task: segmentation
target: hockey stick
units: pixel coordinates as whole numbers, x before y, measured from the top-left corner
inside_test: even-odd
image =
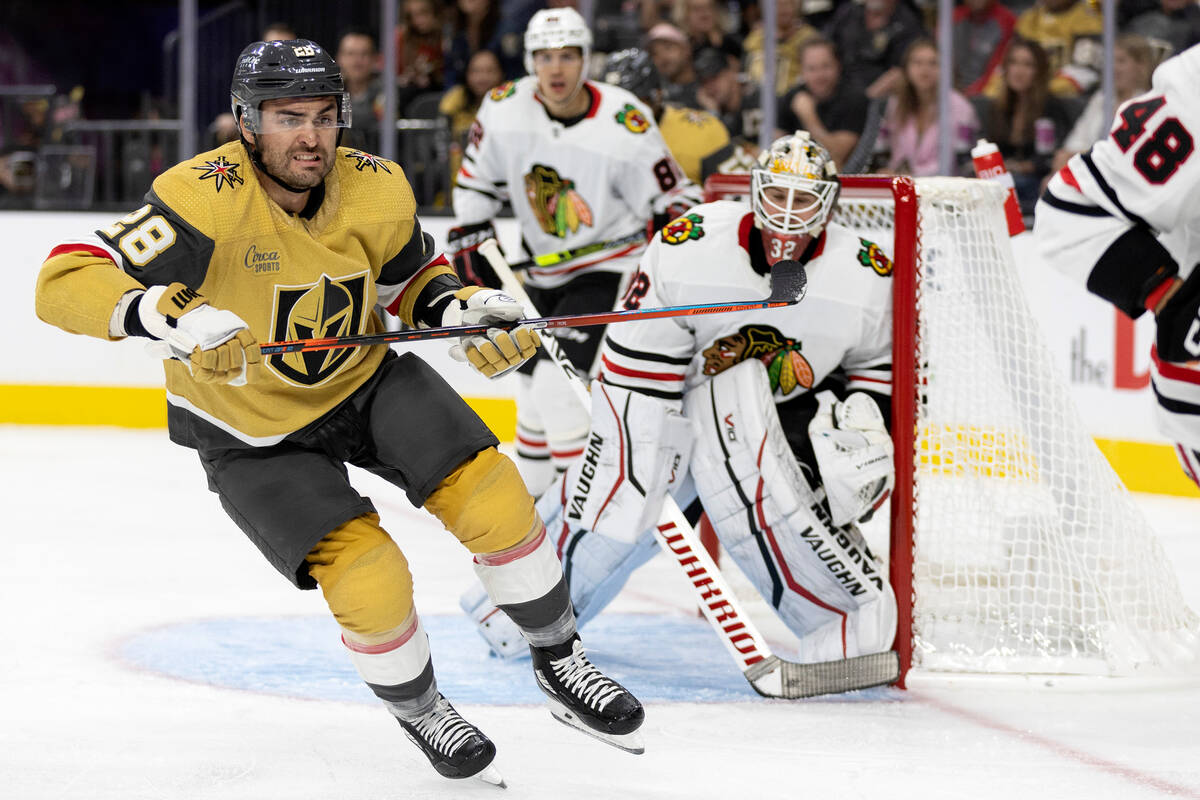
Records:
[[[370,334],[264,343],[259,346],[263,356],[292,352],[306,352],[368,345],[471,336],[486,336],[489,330],[510,330],[522,326],[535,329],[548,329],[595,326],[634,320],[733,312],[789,306],[799,302],[805,294],[807,281],[803,266],[794,261],[780,261],[772,268],[772,290],[770,296],[761,301],[670,306],[658,308],[634,309],[468,325],[381,332]]]
[[[539,255],[527,260],[508,265],[511,270],[527,269],[533,267],[543,267],[552,266],[596,253],[634,243],[645,243],[647,239],[645,231],[641,231],[610,240],[595,243],[578,248]]]
[[[887,652],[834,661],[811,664],[796,663],[775,656],[674,500],[668,495],[654,530],[660,544],[685,574],[692,587],[701,610],[754,690],[765,697],[794,699],[866,688],[895,682],[899,676],[899,662],[896,652]],[[502,256],[494,239],[488,239],[479,246],[479,252],[485,256],[501,279],[504,290],[522,303],[530,314],[538,313]],[[591,402],[587,386],[552,336],[543,337],[543,348],[561,369],[579,402],[590,410]]]

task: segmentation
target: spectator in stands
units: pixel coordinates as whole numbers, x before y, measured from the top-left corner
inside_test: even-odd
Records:
[[[1146,38],[1137,34],[1125,33],[1117,38],[1114,50],[1113,74],[1115,107],[1150,88],[1150,79],[1157,62],[1155,50]],[[1104,116],[1104,92],[1098,88],[1091,97],[1055,155],[1051,171],[1057,171],[1076,153],[1087,150],[1094,143],[1107,135],[1113,120]]]
[[[403,115],[405,106],[416,96],[424,92],[441,90],[445,85],[447,69],[443,49],[443,29],[434,0],[404,0],[402,20],[395,33],[398,95],[398,111]]]
[[[800,51],[800,68],[802,84],[784,96],[780,102],[777,124],[783,130],[807,130],[812,138],[828,150],[837,164],[843,163],[856,147],[867,117],[867,99],[860,88],[843,77],[834,42],[819,36],[805,42]]]
[[[259,37],[261,41],[267,42],[272,41],[283,41],[294,40],[299,38],[293,26],[288,23],[281,21],[274,21],[266,26]]]
[[[11,144],[0,150],[0,209],[19,209],[32,207],[32,197],[35,185],[35,152]]]
[[[981,93],[998,72],[1016,25],[1016,15],[999,0],[967,0],[954,11],[952,36],[953,40],[954,87],[969,97]]]
[[[760,91],[757,85],[746,86],[737,68],[731,66],[723,53],[712,49],[700,51],[695,60],[695,68],[700,86],[697,95],[700,107],[717,116],[728,130],[732,140],[743,145],[753,144],[756,149],[762,117],[759,99]]]
[[[816,29],[805,23],[798,9],[800,0],[776,0],[777,23],[776,28],[776,94],[782,94],[800,80],[800,50],[805,42],[818,35]],[[744,40],[745,70],[750,80],[757,85],[761,85],[764,72],[764,48],[763,29],[760,21]]]
[[[660,22],[671,20],[674,12],[675,0],[638,0],[638,12],[641,28],[647,31]]]
[[[450,164],[452,184],[460,166],[462,155],[467,143],[467,135],[485,95],[493,88],[503,83],[505,78],[499,58],[492,50],[483,49],[474,53],[468,63],[465,82],[449,89],[443,97],[439,106],[439,113],[447,118],[451,135]]]
[[[667,97],[674,102],[687,107],[697,107],[699,103],[697,97],[698,83],[694,68],[691,44],[681,30],[670,23],[662,22],[651,28],[646,37],[646,47],[656,67],[666,84]]]
[[[352,108],[352,127],[346,130],[341,144],[376,153],[379,145],[379,121],[382,114],[382,89],[375,71],[377,59],[377,49],[374,37],[368,29],[352,28],[345,31],[338,40],[335,59],[341,70],[346,89],[350,96]]]
[[[985,110],[980,114],[984,136],[997,145],[1013,178],[1023,213],[1031,214],[1043,181],[1049,175],[1053,155],[1072,122],[1066,102],[1050,93],[1050,67],[1047,55],[1038,43],[1018,38],[1013,40],[1002,66],[1003,89],[995,100],[979,99]]]
[[[715,0],[676,0],[672,16],[674,22],[685,34],[692,46],[694,56],[706,49],[715,49],[724,54],[736,64],[740,64],[743,54],[741,39],[736,35],[728,32],[727,17],[729,12]]]
[[[1124,28],[1125,32],[1143,35],[1158,51],[1157,56],[1158,60],[1180,52],[1200,42],[1200,8],[1194,0],[1160,0],[1158,6],[1134,17]]]
[[[901,80],[900,64],[904,53],[912,42],[927,35],[920,19],[910,6],[901,4],[896,0],[866,0],[861,4],[848,2],[839,7],[825,27],[825,35],[834,43],[845,75],[850,82],[862,87],[869,98],[881,97],[892,92]]]
[[[920,177],[939,174],[939,116],[938,97],[939,57],[936,45],[931,39],[919,39],[909,46],[902,60],[902,78],[895,94],[890,97],[875,149],[888,158],[880,172],[892,174],[904,174]],[[975,110],[967,99],[957,92],[950,94],[950,115],[956,159],[953,174],[969,159],[969,152],[978,135],[979,125]]]
[[[523,33],[532,11],[523,4],[521,9],[508,14],[501,14],[500,0],[457,0],[452,15],[452,25],[446,53],[445,85],[454,85],[463,82],[470,55],[481,49],[490,49],[498,55],[507,78],[514,79],[525,74],[524,62]]]
[[[234,117],[231,112],[223,112],[215,117],[208,127],[207,132],[208,145],[205,149],[213,149],[231,141],[236,141],[239,137],[239,131]]]
[[[1038,0],[1038,4],[1019,15],[1016,30],[1018,36],[1038,43],[1047,55],[1051,75],[1050,92],[1059,97],[1076,97],[1089,92],[1098,85],[1103,56],[1100,39],[1103,23],[1101,15],[1095,11],[1087,0]],[[994,79],[987,93],[991,97],[996,97],[1001,89],[1000,81]]]

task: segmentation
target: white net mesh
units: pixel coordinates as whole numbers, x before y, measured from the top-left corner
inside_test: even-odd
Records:
[[[1184,603],[1174,571],[1144,517],[1087,432],[1030,311],[1015,269],[999,188],[983,181],[935,177],[916,181],[920,215],[917,352],[919,394],[914,462],[913,667],[949,671],[1115,675],[1173,674],[1200,671],[1200,620]],[[843,192],[835,219],[880,242],[892,243],[892,200]]]

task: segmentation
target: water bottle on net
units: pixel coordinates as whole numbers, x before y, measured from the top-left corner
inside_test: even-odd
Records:
[[[971,151],[975,173],[978,178],[995,181],[1006,188],[1005,212],[1010,237],[1026,231],[1016,194],[1012,177],[1005,167],[1003,157],[995,144],[985,139],[979,139],[976,145]]]

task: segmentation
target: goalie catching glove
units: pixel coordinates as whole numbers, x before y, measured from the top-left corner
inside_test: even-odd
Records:
[[[832,393],[823,392],[818,396],[819,408],[809,425],[810,438],[834,526],[839,527],[855,521],[865,521],[887,498],[895,481],[892,459],[894,447],[877,404],[865,393],[857,392],[850,394],[845,401],[837,402]]]
[[[535,354],[540,342],[538,332],[524,325],[509,331],[494,329],[489,331],[487,336],[465,336],[449,350],[454,359],[467,362],[487,378],[495,378],[514,370]],[[472,286],[455,291],[452,300],[443,312],[442,324],[448,327],[514,321],[524,318],[522,306],[514,299],[501,291]]]
[[[137,320],[150,337],[162,341],[153,343],[147,348],[151,353],[162,358],[175,358],[185,364],[197,382],[237,385],[246,385],[248,368],[259,364],[261,360],[258,343],[244,320],[231,311],[211,307],[200,293],[179,282],[164,286],[151,286],[138,299],[136,310]]]

